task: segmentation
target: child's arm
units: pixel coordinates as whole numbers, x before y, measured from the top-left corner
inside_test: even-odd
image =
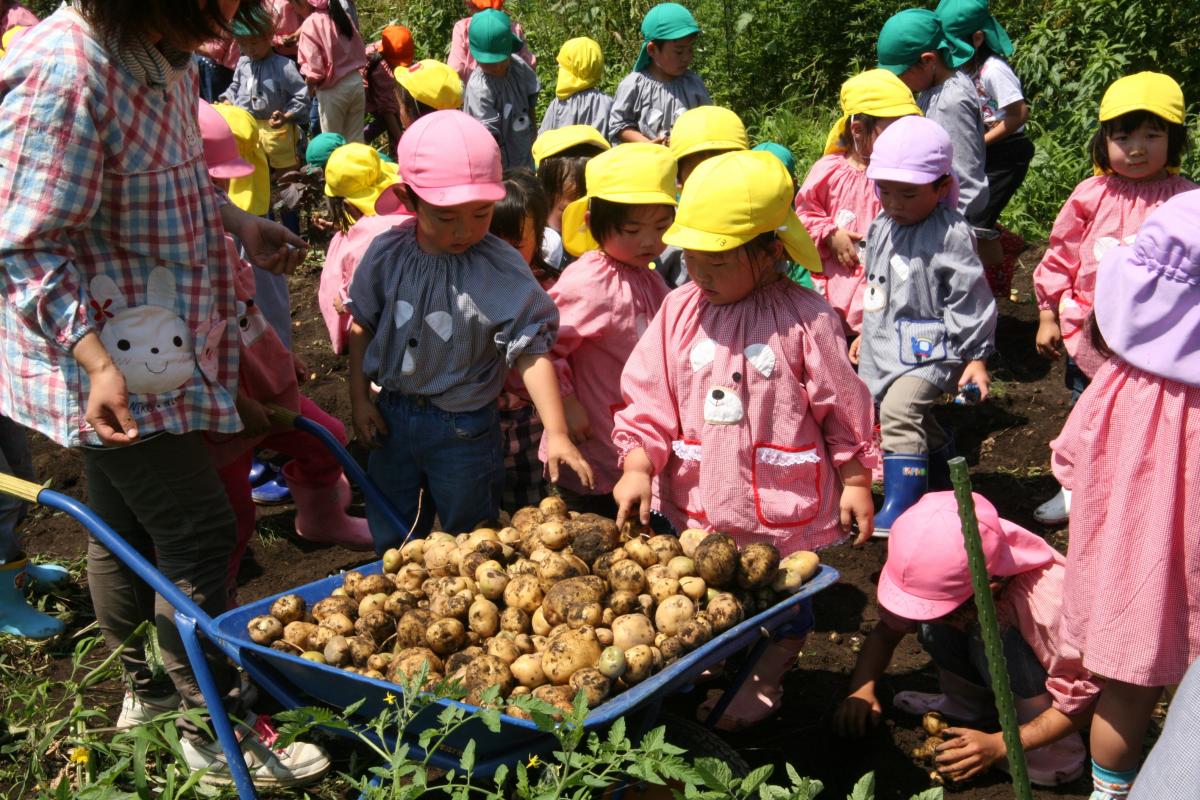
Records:
[[[356,321],[352,321],[348,339],[350,370],[349,384],[353,423],[357,440],[370,450],[381,446],[381,438],[387,436],[388,430],[382,415],[370,396],[370,381],[363,369],[364,355],[372,335]]]
[[[285,59],[282,78],[283,86],[290,96],[283,113],[286,122],[306,121],[309,114],[311,100],[308,86],[297,68],[289,59]]]
[[[619,528],[636,508],[641,525],[650,524],[653,466],[644,448],[638,447],[626,454],[623,464],[623,474],[613,490],[613,495],[618,507],[616,523]]]
[[[297,55],[300,71],[304,78],[307,85],[315,87],[324,82],[328,75],[329,67],[329,60],[320,43],[309,26],[305,25],[300,28],[297,45],[298,51]]]
[[[636,72],[627,76],[618,85],[610,111],[609,122],[610,136],[615,143],[628,142],[646,142],[651,140],[640,132],[638,124],[637,107],[638,88]]]
[[[498,143],[502,142],[503,130],[501,109],[496,105],[495,100],[481,83],[468,81],[464,96],[463,111],[477,120],[484,126]]]
[[[882,716],[882,709],[877,697],[876,689],[878,680],[884,675],[896,648],[907,632],[892,627],[881,619],[867,637],[859,654],[850,682],[848,694],[835,712],[833,720],[834,729],[840,735],[846,737],[863,737],[867,732],[868,726],[876,724]]]
[[[594,485],[591,467],[579,452],[569,437],[558,382],[553,364],[545,354],[522,353],[517,359],[516,364],[526,388],[543,424],[547,443],[547,465],[551,481],[557,484],[560,461],[570,467],[579,477],[582,483],[590,489]]]
[[[950,727],[945,729],[943,736],[953,737],[936,747],[938,754],[935,760],[939,771],[955,781],[966,780],[981,773],[1006,756],[1007,751],[1002,732],[988,733],[970,728]],[[1091,723],[1092,711],[1070,717],[1052,706],[1032,720],[1020,726],[1019,734],[1023,749],[1027,752],[1051,744]]]
[[[248,62],[240,62],[233,71],[231,81],[227,87],[218,98],[218,102],[232,103],[239,93],[242,80],[243,68],[244,63],[247,69],[250,68]]]
[[[1019,100],[1003,107],[1006,116],[997,124],[985,132],[984,141],[986,146],[994,144],[1017,132],[1028,119],[1029,113],[1028,106],[1024,100]]]
[[[1044,357],[1055,359],[1062,354],[1062,338],[1058,318],[1058,310],[1063,294],[1072,289],[1081,267],[1081,249],[1083,237],[1091,221],[1092,214],[1087,210],[1084,196],[1094,181],[1085,181],[1070,196],[1060,211],[1052,228],[1048,247],[1032,276],[1039,309],[1039,327],[1036,340],[1037,351]]]
[[[833,255],[841,266],[852,268],[858,264],[857,242],[865,238],[860,234],[838,226],[828,203],[828,184],[835,162],[821,158],[811,168],[796,196],[795,207],[797,215],[812,239],[822,251],[822,256]]]
[[[972,230],[966,220],[959,220],[947,231],[941,251],[933,256],[933,267],[942,297],[942,317],[946,332],[948,350],[965,363],[958,385],[960,389],[971,381],[979,385],[981,401],[986,398],[990,381],[985,362],[994,350],[994,337],[997,321],[996,305],[977,254]]]

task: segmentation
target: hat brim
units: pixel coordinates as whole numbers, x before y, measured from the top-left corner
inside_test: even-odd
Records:
[[[588,202],[594,197],[611,202],[633,205],[664,205],[677,206],[677,198],[657,191],[644,191],[619,194],[590,195],[576,200],[566,206],[563,212],[562,223],[562,235],[564,247],[571,255],[578,257],[589,251],[600,247],[600,243],[592,236],[587,221]]]
[[[693,143],[687,147],[676,151],[672,149],[672,155],[677,161],[697,153],[706,152],[720,153],[747,149],[746,143],[729,139],[715,139]]]
[[[509,45],[510,49],[509,52],[486,50],[469,45],[469,49],[472,56],[479,64],[491,64],[500,63],[504,61],[520,51],[524,47],[524,43],[517,35],[510,33]]]
[[[365,215],[372,215],[376,213],[376,205],[380,197],[390,188],[400,183],[397,165],[387,162],[381,162],[381,177],[369,190],[357,195],[344,197],[345,201],[352,205]]]
[[[251,175],[255,170],[254,166],[239,156],[217,165],[208,166],[208,172],[211,177],[217,179],[232,179],[244,177]]]
[[[756,238],[765,231],[742,234],[706,231],[676,223],[670,226],[663,236],[664,243],[684,249],[706,252],[724,252],[740,247]],[[793,212],[789,211],[784,223],[775,230],[791,261],[813,272],[822,272],[822,264],[818,251],[807,231]]]
[[[1180,125],[1184,124],[1184,117],[1180,117],[1178,113],[1171,109],[1165,108],[1152,103],[1140,102],[1133,102],[1120,105],[1112,105],[1105,107],[1099,119],[1102,123],[1136,111],[1143,111],[1151,113],[1171,123]]]
[[[435,206],[446,207],[478,202],[498,202],[507,195],[503,184],[491,182],[432,187],[422,187],[410,183],[406,184],[420,199]]]
[[[905,591],[890,577],[885,565],[877,585],[877,604],[894,615],[913,621],[928,621],[942,617],[952,612],[972,596],[968,594],[960,599],[933,600],[920,597]]]
[[[891,72],[898,77],[911,68],[912,64],[904,65],[899,65],[878,63],[877,67]]]

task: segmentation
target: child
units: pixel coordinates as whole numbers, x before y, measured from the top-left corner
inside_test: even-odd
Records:
[[[365,112],[371,115],[371,121],[364,131],[364,140],[370,144],[381,133],[386,131],[388,135],[388,155],[394,159],[403,130],[394,76],[394,70],[410,67],[414,58],[414,47],[411,31],[403,25],[388,25],[382,30],[380,41],[368,48],[367,65],[363,70],[365,89]]]
[[[608,128],[613,143],[647,141],[666,145],[672,127],[679,115],[690,108],[711,104],[711,99],[701,78],[689,69],[693,58],[695,41],[701,30],[689,11],[677,3],[661,3],[650,9],[642,23],[643,44],[633,71],[623,79],[616,90]]]
[[[866,255],[867,286],[863,301],[862,335],[851,345],[850,356],[879,404],[884,467],[884,504],[875,519],[875,536],[885,537],[895,519],[926,491],[931,461],[937,476],[953,453],[953,443],[934,418],[933,408],[945,392],[973,383],[979,388],[979,400],[986,399],[989,381],[985,360],[994,350],[996,307],[975,251],[973,232],[958,211],[957,184],[953,169],[953,143],[937,122],[913,115],[895,120],[876,140],[866,175],[878,186],[882,210],[868,229]]]
[[[460,111],[438,111],[417,121],[401,140],[399,167],[417,218],[377,238],[364,256],[351,284],[348,305],[354,318],[349,338],[352,410],[357,438],[371,450],[367,471],[380,488],[395,500],[403,520],[413,524],[418,536],[428,531],[433,510],[446,531],[463,532],[498,515],[503,473],[496,401],[509,368],[517,366],[551,441],[547,462],[551,480],[557,482],[560,463],[565,462],[590,486],[592,473],[568,437],[553,366],[548,356],[558,324],[554,305],[513,248],[487,232],[495,203],[503,197],[499,149],[485,127]],[[369,503],[368,518],[378,552],[402,543],[409,531],[400,529]],[[376,404],[368,394],[371,381],[382,387]],[[418,520],[418,498],[424,484],[428,494]]]
[[[198,47],[193,54],[193,60],[197,65],[200,98],[211,103],[224,92],[231,79],[233,71],[240,57],[240,50],[230,31],[222,31],[219,36],[205,42]]]
[[[1100,104],[1099,129],[1091,142],[1091,155],[1097,174],[1078,185],[1061,210],[1051,232],[1049,247],[1032,276],[1041,317],[1035,346],[1043,357],[1057,359],[1064,348],[1067,352],[1065,378],[1073,406],[1103,360],[1089,347],[1085,323],[1094,301],[1097,266],[1110,247],[1130,240],[1149,213],[1175,194],[1193,189],[1197,185],[1177,174],[1187,142],[1184,95],[1178,84],[1168,76],[1147,71],[1119,79],[1108,88]],[[1046,525],[1066,522],[1071,508],[1069,490],[1063,490],[1035,510],[1034,517]]]
[[[847,338],[852,339],[861,332],[863,292],[866,284],[866,273],[862,258],[867,230],[880,211],[880,203],[873,184],[865,174],[876,138],[897,117],[921,114],[909,88],[889,70],[873,69],[856,75],[843,83],[840,93],[842,116],[828,133],[823,157],[813,164],[796,197],[796,213],[817,245],[822,258],[822,269],[811,280],[841,318]]]
[[[365,47],[360,34],[339,0],[290,0],[293,8],[303,21],[299,30],[298,57],[300,71],[309,87],[315,90],[321,131],[339,133],[349,142],[363,142],[363,128],[365,109],[365,97],[360,71],[366,64]]]
[[[743,122],[734,111],[719,106],[705,105],[687,110],[679,116],[671,130],[670,150],[678,165],[678,183],[682,187],[695,168],[705,160],[721,153],[736,150],[745,150],[749,148],[749,142]]]
[[[946,36],[936,15],[925,9],[907,9],[894,15],[885,22],[877,42],[878,67],[895,73],[917,97],[917,103],[926,116],[936,122],[949,134],[954,150],[954,169],[959,185],[958,211],[971,220],[976,220],[988,203],[988,187],[985,163],[984,128],[977,95],[973,82],[957,69],[969,61],[973,54],[972,48],[964,43]]]
[[[408,129],[416,120],[433,111],[459,109],[462,105],[463,89],[462,82],[457,73],[446,64],[432,59],[424,59],[405,68],[397,67],[393,74],[398,85],[396,89],[401,121],[404,129]]]
[[[590,491],[566,474],[558,490],[571,509],[614,517],[616,510],[610,495],[620,476],[618,453],[612,441],[613,414],[623,406],[620,384],[612,378],[619,374],[668,292],[668,287],[649,267],[663,250],[663,234],[675,218],[676,164],[667,148],[647,142],[620,145],[591,159],[586,168],[588,193],[564,210],[564,241],[567,251],[578,257],[549,292],[559,310],[560,328],[553,352],[562,385],[569,433],[595,471],[595,487]]]
[[[792,187],[791,196],[795,196],[797,190],[796,175],[796,160],[790,149],[780,143],[772,141],[766,141],[754,146],[751,150],[766,152],[777,158],[783,164],[791,179]],[[815,290],[815,285],[810,272],[804,267],[789,260],[785,275],[791,280],[806,288]]]
[[[1070,534],[1060,629],[1065,643],[1083,652],[1083,667],[1104,681],[1090,732],[1095,800],[1123,799],[1135,777],[1144,736],[1163,687],[1180,682],[1188,665],[1200,657],[1200,615],[1195,612],[1200,590],[1200,493],[1195,454],[1200,451],[1200,285],[1200,191],[1192,190],[1164,202],[1142,225],[1132,246],[1118,246],[1106,255],[1097,272],[1092,337],[1097,350],[1113,356],[1101,366],[1052,446],[1055,477],[1079,496],[1070,516]]]
[[[610,148],[608,141],[597,129],[587,125],[571,125],[544,132],[535,140],[532,151],[537,169],[537,175],[542,184],[549,208],[543,252],[551,266],[558,268],[565,266],[561,235],[563,210],[570,204],[586,194],[586,165],[591,159]]]
[[[464,0],[465,11],[469,16],[459,19],[453,26],[448,62],[449,66],[457,73],[462,83],[466,83],[477,65],[469,46],[469,29],[475,13],[487,10],[503,10],[504,0]],[[516,54],[532,68],[536,68],[537,59],[527,46],[523,45]],[[510,24],[511,33],[523,42],[526,37],[521,24],[513,19]]]
[[[606,138],[613,98],[594,87],[603,79],[604,60],[600,45],[589,37],[578,37],[567,40],[561,47],[557,57],[558,69],[555,96],[547,108],[539,129],[539,135],[552,130],[577,124],[588,125],[596,129]]]
[[[302,18],[297,12],[294,6],[293,0],[270,0],[269,6],[274,23],[273,27],[272,44],[276,52],[295,62],[297,58],[299,34]]]
[[[663,240],[684,248],[694,282],[669,294],[630,356],[620,380],[625,407],[616,413],[612,437],[624,472],[613,493],[619,506],[618,525],[628,518],[649,522],[653,480],[658,480],[662,512],[677,529],[696,527],[727,532],[741,544],[767,540],[783,554],[830,545],[858,524],[861,538],[871,535],[870,470],[877,458],[872,441],[872,408],[869,392],[850,368],[837,316],[816,294],[783,278],[784,252],[799,263],[820,269],[815,247],[791,210],[791,181],[779,160],[765,152],[737,151],[705,161],[684,186],[675,221]],[[780,680],[795,660],[803,639],[788,637],[770,646],[718,725],[741,728],[769,716],[781,702]]]
[[[938,770],[954,781],[970,778],[1006,758],[1005,744],[1000,732],[988,733],[970,728],[994,716],[996,707],[974,603],[972,586],[954,492],[937,492],[926,495],[894,522],[878,587],[879,620],[864,643],[851,678],[851,691],[834,716],[834,727],[841,736],[860,737],[883,715],[876,690],[896,649],[907,634],[915,633],[937,667],[941,694],[902,691],[893,698],[896,707],[915,716],[934,711],[965,727],[947,728],[937,756]],[[1084,667],[1079,651],[1060,640],[1057,622],[1064,599],[1063,584],[1066,559],[1038,536],[1000,517],[987,498],[974,494],[978,526],[1001,627],[1002,642],[1030,778],[1035,785],[1054,786],[1075,780],[1083,771],[1087,754],[1078,730],[1087,725],[1100,687]]]
[[[463,101],[463,110],[484,124],[499,144],[504,168],[533,167],[531,149],[536,133],[536,99],[541,87],[533,68],[513,56],[524,44],[511,31],[508,16],[497,10],[486,10],[475,15],[469,31],[471,53],[478,63],[466,84]]]
[[[329,156],[324,170],[326,199],[330,218],[336,231],[328,247],[318,289],[318,305],[330,336],[333,353],[345,354],[352,318],[345,305],[353,275],[366,250],[378,235],[398,225],[411,216],[401,205],[394,189],[402,189],[396,165],[382,160],[377,151],[365,144],[351,143],[338,148]]]

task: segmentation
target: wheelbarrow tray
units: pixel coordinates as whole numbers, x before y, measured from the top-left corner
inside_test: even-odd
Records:
[[[303,659],[299,656],[254,643],[247,635],[247,624],[254,616],[267,615],[274,600],[286,594],[298,594],[310,607],[343,583],[343,577],[338,574],[228,611],[214,620],[223,649],[279,701],[289,707],[316,702],[340,709],[362,700],[356,715],[368,720],[388,708],[384,697],[402,692],[397,685]],[[796,593],[726,631],[644,681],[609,698],[590,712],[584,722],[585,729],[602,728],[651,704],[656,707],[662,698],[691,686],[699,674],[787,625],[792,635],[802,635],[813,628],[812,596],[837,582],[840,574],[833,568],[822,564],[817,574]],[[502,734],[491,734],[479,719],[469,722],[448,739],[442,750],[455,757],[470,739],[475,741],[478,774],[486,774],[518,753],[544,752],[553,739],[528,720],[502,715]],[[474,706],[443,698],[430,705],[404,732],[414,745],[419,732],[437,724],[436,717],[443,707],[454,702],[472,710]],[[358,568],[365,576],[382,572],[381,560]]]

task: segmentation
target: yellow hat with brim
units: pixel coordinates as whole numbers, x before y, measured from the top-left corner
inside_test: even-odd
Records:
[[[269,212],[271,195],[270,172],[266,152],[261,142],[259,128],[256,120],[249,112],[239,107],[224,103],[219,103],[212,106],[227,122],[235,138],[239,155],[254,167],[254,172],[245,177],[231,179],[228,191],[230,201],[237,207],[257,216],[264,216]]]
[[[575,257],[601,246],[591,234],[586,221],[589,201],[594,198],[630,205],[676,205],[676,162],[667,148],[658,144],[640,142],[620,144],[590,160],[584,170],[588,194],[571,203],[564,209],[562,223],[562,236],[565,249]]]
[[[911,91],[892,71],[879,68],[860,72],[843,83],[840,92],[840,103],[843,114],[831,129],[826,139],[824,155],[846,151],[842,143],[846,136],[846,126],[852,116],[859,114],[866,114],[879,118],[895,118],[911,115],[923,115]]]
[[[463,87],[461,78],[456,71],[444,63],[433,59],[425,59],[405,67],[397,67],[393,74],[398,83],[418,102],[437,110],[459,109],[462,104]]]
[[[744,124],[737,114],[727,108],[709,105],[696,107],[686,111],[677,118],[670,134],[670,147],[672,155],[678,160],[698,152],[740,150],[749,149],[749,142]]]
[[[608,151],[612,146],[594,126],[579,124],[550,130],[538,136],[532,146],[532,153],[536,166],[543,160],[575,147],[585,145],[593,146],[602,151]]]
[[[1134,111],[1144,111],[1152,113],[1171,123],[1182,125],[1185,119],[1185,105],[1183,92],[1179,84],[1168,75],[1148,71],[1120,78],[1107,88],[1100,105],[1099,121],[1104,122]]]
[[[691,175],[683,189],[674,223],[664,235],[664,242],[688,250],[722,252],[738,248],[764,233],[774,232],[783,244],[791,260],[813,272],[821,272],[821,260],[814,243],[792,209],[792,179],[779,159],[765,151],[739,151],[723,154],[704,161]]]
[[[377,151],[363,143],[350,143],[337,148],[330,156],[324,169],[325,184],[324,191],[325,196],[342,198],[366,216],[376,215],[376,202],[387,189],[401,182],[397,165],[383,160]]]

